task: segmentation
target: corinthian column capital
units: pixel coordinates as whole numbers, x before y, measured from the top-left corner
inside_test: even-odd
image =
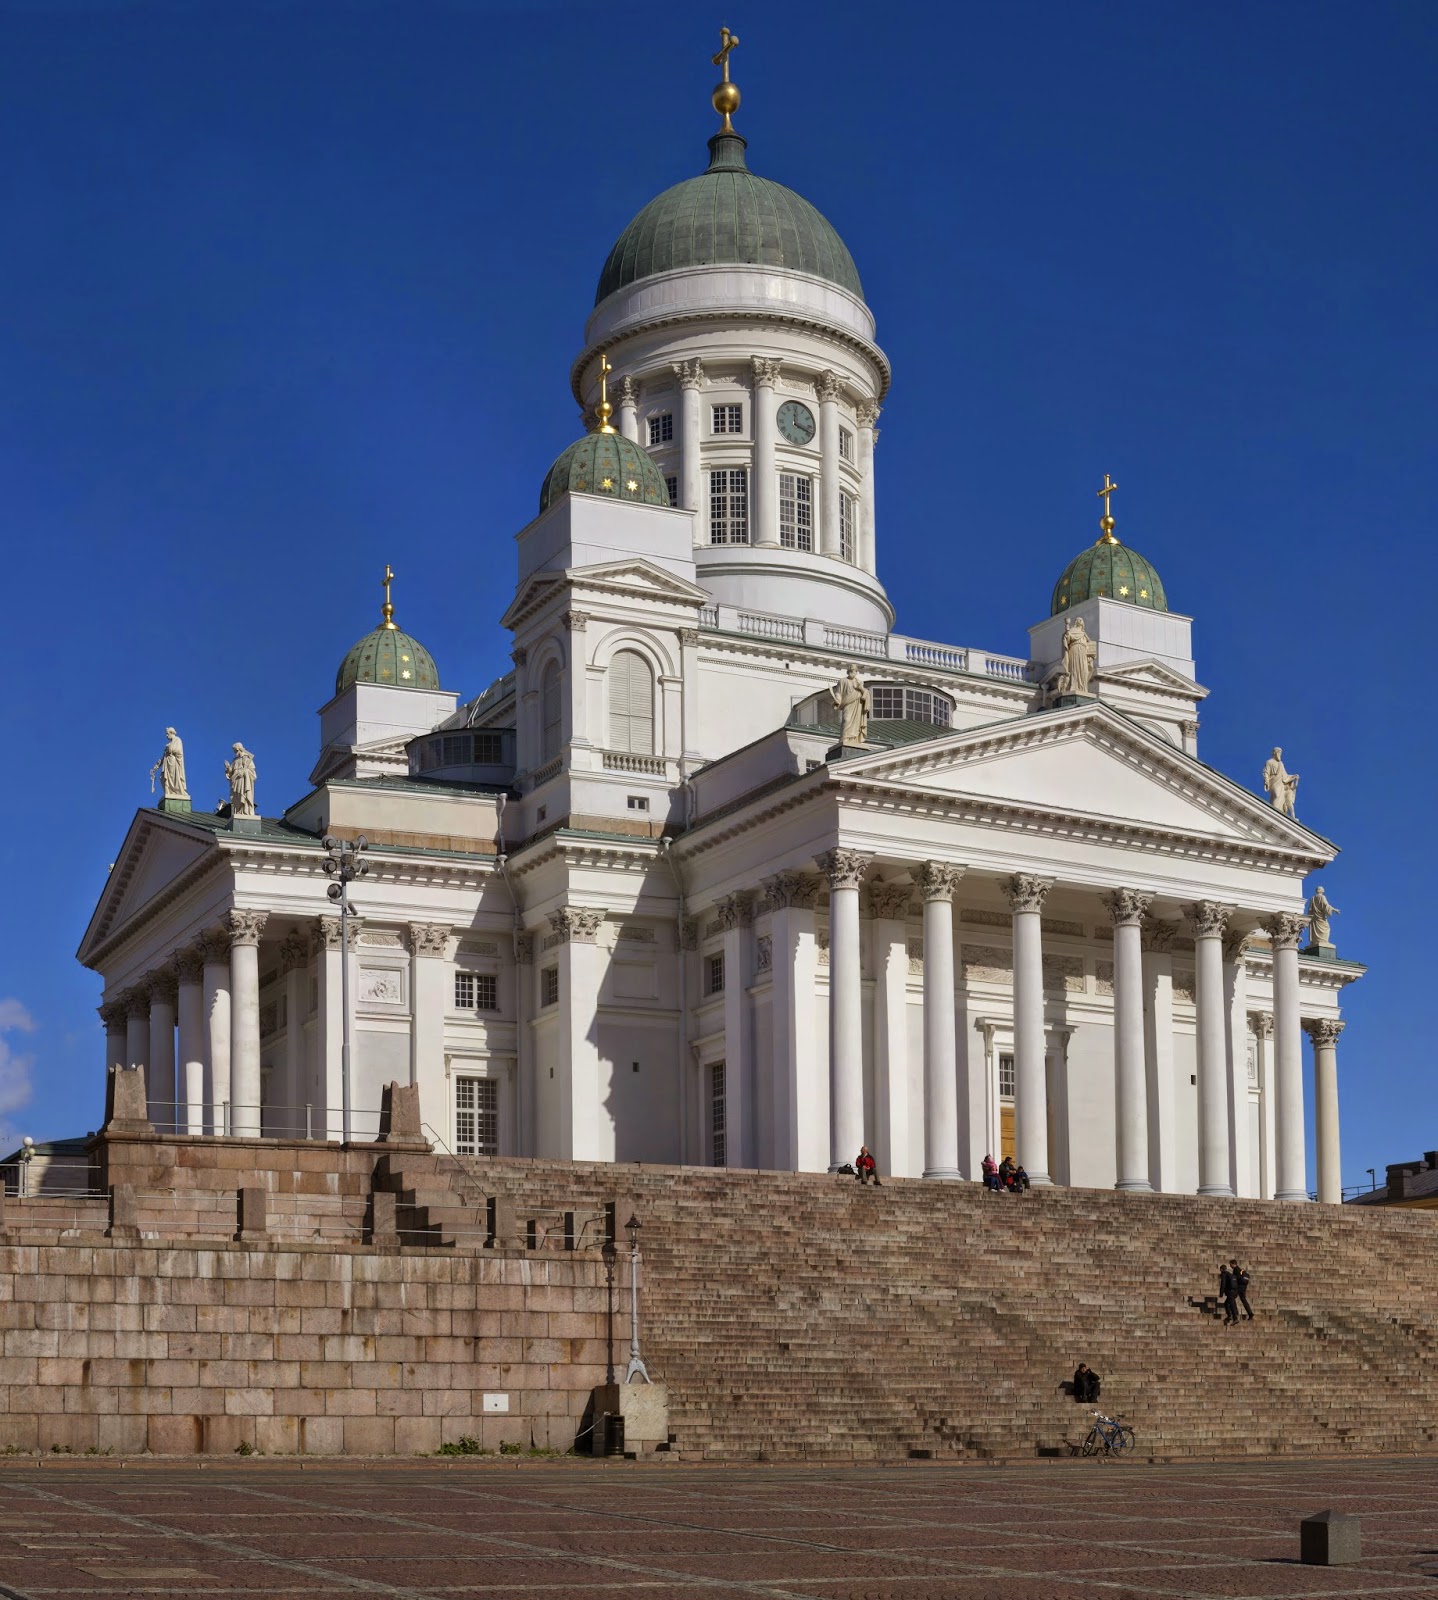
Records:
[[[849,849],[835,848],[821,853],[816,859],[820,872],[827,878],[830,890],[857,889],[872,858],[860,852]]]
[[[1311,1018],[1303,1020],[1302,1027],[1309,1036],[1315,1048],[1332,1047],[1336,1045],[1338,1037],[1345,1029],[1344,1021],[1332,1018]]]
[[[1015,913],[1037,913],[1042,911],[1046,898],[1052,887],[1051,881],[1027,874],[1015,874],[1003,881],[1002,887],[1009,901],[1011,911]]]
[[[1295,913],[1280,913],[1270,918],[1265,925],[1274,952],[1298,948],[1305,926],[1304,917]]]
[[[232,909],[227,913],[227,925],[232,945],[247,946],[258,946],[268,919],[268,913],[263,911]]]
[[[1110,913],[1115,927],[1141,925],[1152,901],[1152,895],[1128,889],[1120,889],[1103,895],[1103,902]]]
[[[966,869],[958,864],[928,861],[921,866],[918,881],[923,900],[927,902],[940,900],[951,901]]]
[[[1184,914],[1196,939],[1209,937],[1222,938],[1226,930],[1230,911],[1229,907],[1215,901],[1200,901],[1184,907]]]

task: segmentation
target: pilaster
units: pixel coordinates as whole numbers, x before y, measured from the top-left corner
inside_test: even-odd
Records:
[[[763,881],[765,903],[771,912],[773,1061],[775,1165],[782,1170],[825,1171],[828,1164],[829,1091],[818,1043],[817,990],[818,957],[814,911],[819,891],[819,880],[798,872],[783,871]]]
[[[1041,912],[1052,882],[1030,875],[1018,873],[1004,882],[1013,918],[1013,988],[1015,1059],[1015,1156],[1035,1187],[1052,1183],[1048,1167],[1046,1046],[1044,1018]]]
[[[561,1136],[569,1147],[562,1154],[566,1159],[606,1161],[615,1160],[614,1122],[604,1102],[608,1086],[596,1032],[605,953],[596,940],[606,915],[602,909],[567,906],[549,914],[551,933],[546,942],[556,949],[559,987],[559,1021],[562,1044],[559,1063]]]
[[[872,882],[867,886],[872,920],[871,930],[873,967],[874,1154],[881,1170],[896,1176],[915,1176],[919,1170],[912,1160],[908,1071],[908,918],[913,889],[907,882]]]
[[[755,1068],[751,1038],[748,988],[752,970],[752,929],[754,917],[754,894],[741,890],[718,900],[715,919],[722,933],[725,982],[723,997],[725,1122],[726,1126],[726,1165],[733,1167],[756,1167],[757,1128],[754,1101]]]

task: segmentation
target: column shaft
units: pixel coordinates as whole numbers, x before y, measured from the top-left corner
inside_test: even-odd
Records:
[[[422,1115],[436,1127],[445,1127],[443,1102],[445,1091],[444,1020],[447,1008],[446,986],[449,927],[444,924],[412,924],[410,928],[412,1017],[411,1026],[410,1083],[419,1085]]]
[[[126,1020],[126,1065],[131,1068],[138,1068],[146,1073],[147,1099],[150,1081],[149,1062],[149,1043],[150,1017],[148,996],[141,992],[131,994],[127,999]]]
[[[1313,1043],[1314,1055],[1317,1174],[1317,1194],[1320,1203],[1338,1205],[1342,1203],[1342,1192],[1336,1042],[1345,1024],[1335,1019],[1317,1019],[1305,1025]]]
[[[753,516],[751,538],[755,545],[774,547],[779,545],[774,386],[780,370],[780,361],[756,357],[753,361],[754,380],[752,389],[753,471],[751,494]]]
[[[1009,894],[1013,918],[1015,1082],[1015,1157],[1035,1186],[1051,1184],[1048,1161],[1047,1095],[1042,952],[1041,912],[1050,884],[1025,874],[1010,879]]]
[[[564,1159],[610,1161],[615,1160],[615,1128],[613,1114],[604,1101],[602,1078],[603,1063],[599,1049],[596,1023],[606,952],[595,942],[605,912],[588,908],[566,907],[549,915],[552,930],[563,938],[557,949],[561,1046],[560,1054],[559,1135]]]
[[[675,365],[681,388],[680,502],[683,509],[698,511],[702,508],[701,436],[701,388],[703,381],[702,366],[696,361]],[[707,518],[701,515],[696,528],[697,543],[708,544]]]
[[[908,1083],[908,904],[912,893],[909,884],[870,884],[874,973],[873,1000],[874,1122],[874,1152],[882,1173],[912,1177],[920,1170],[913,1159]]]
[[[242,1137],[258,1137],[262,1130],[258,944],[267,917],[264,912],[232,911],[229,917],[231,938],[230,961],[231,1016],[232,1134]]]
[[[1269,929],[1273,952],[1275,1121],[1277,1200],[1304,1201],[1308,1198],[1304,1123],[1302,1042],[1297,944],[1303,920],[1292,914],[1283,914],[1270,920]]]
[[[1227,1059],[1222,940],[1227,922],[1227,909],[1212,902],[1201,902],[1188,909],[1195,936],[1195,1001],[1197,1038],[1199,1195],[1231,1196],[1229,1150]]]
[[[822,553],[837,557],[841,554],[840,520],[839,431],[838,401],[840,390],[838,378],[833,372],[824,372],[820,377],[817,388],[820,405],[820,548]]]
[[[858,463],[862,480],[860,550],[860,564],[865,571],[874,574],[877,570],[876,556],[875,491],[874,474],[877,431],[874,425],[879,414],[879,408],[872,404],[862,404],[859,409]]]
[[[856,852],[838,849],[823,853],[818,863],[828,879],[830,891],[829,1035],[830,1071],[830,1171],[853,1161],[865,1140],[863,1076],[862,981],[860,946],[859,885],[869,859]]]
[[[771,995],[774,1162],[779,1170],[822,1171],[827,1167],[827,1122],[828,1082],[817,1048],[819,1031],[816,1025],[817,951],[814,911],[818,882],[805,874],[785,870],[764,881],[765,899],[771,911],[772,991]]]
[[[204,955],[203,976],[203,1009],[206,1032],[205,1131],[217,1137],[228,1133],[228,1103],[231,1097],[231,1015],[228,940],[226,936],[208,934],[201,943]]]
[[[176,1119],[179,1132],[198,1137],[204,1130],[205,1022],[202,957],[194,950],[181,953],[177,963],[179,976],[178,999],[179,1074]]]
[[[725,1047],[725,1114],[726,1164],[731,1167],[752,1167],[759,1164],[755,1150],[757,1130],[753,1094],[754,1069],[750,1041],[748,991],[752,918],[752,894],[739,892],[719,900],[717,919],[723,932],[724,979],[723,1020]]]
[[[626,376],[620,381],[617,412],[619,433],[624,437],[634,443],[640,443],[637,415],[637,395],[632,377]]]
[[[161,976],[151,986],[149,1031],[150,1070],[147,1082],[150,1121],[160,1134],[174,1131],[178,1120],[176,1114],[176,989],[173,979]]]
[[[1148,1166],[1150,1185],[1155,1191],[1169,1193],[1177,1190],[1176,1165],[1177,1160],[1173,1028],[1172,943],[1178,929],[1174,923],[1151,922],[1145,930],[1147,947],[1144,956],[1146,1084],[1150,1109]]]
[[[1150,1191],[1147,1086],[1144,1036],[1142,919],[1152,897],[1125,890],[1108,897],[1114,920],[1114,1013],[1116,1125],[1116,1187],[1120,1190]]]
[[[964,868],[945,863],[927,862],[919,873],[923,902],[924,974],[924,1177],[955,1181],[960,1178],[955,1021],[955,977],[952,899]]]
[[[111,1069],[125,1067],[127,1063],[126,1019],[123,1006],[116,1004],[106,1004],[100,1008],[101,1016],[105,1031],[105,1066],[107,1078]]]

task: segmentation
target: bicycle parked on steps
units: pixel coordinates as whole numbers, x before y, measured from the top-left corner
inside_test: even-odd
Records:
[[[1095,1410],[1093,1415],[1096,1421],[1081,1445],[1081,1453],[1085,1456],[1104,1455],[1121,1455],[1134,1448],[1135,1435],[1132,1427]]]

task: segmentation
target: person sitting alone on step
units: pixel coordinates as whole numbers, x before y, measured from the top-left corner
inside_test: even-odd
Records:
[[[855,1162],[856,1175],[861,1184],[871,1183],[875,1186],[881,1186],[877,1174],[876,1162],[867,1145],[862,1145]]]
[[[1092,1403],[1098,1399],[1100,1391],[1100,1377],[1086,1363],[1080,1362],[1074,1373],[1073,1382],[1073,1393],[1075,1401],[1081,1403]]]
[[[984,1187],[997,1193],[1001,1185],[998,1175],[998,1169],[991,1154],[986,1154],[982,1163],[982,1171]]]

